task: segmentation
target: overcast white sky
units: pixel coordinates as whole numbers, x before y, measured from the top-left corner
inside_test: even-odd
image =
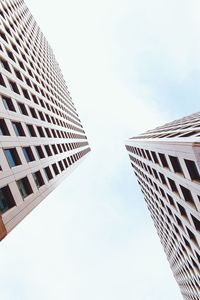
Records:
[[[1,243],[0,282],[0,299],[5,300],[123,300],[180,300],[181,296],[177,285],[173,277],[134,176],[124,145],[126,139],[145,130],[198,110],[199,93],[200,39],[199,2],[195,0],[151,0],[100,0],[63,0],[51,1],[27,0],[26,2],[51,45],[55,53],[88,136],[92,151],[83,163]]]

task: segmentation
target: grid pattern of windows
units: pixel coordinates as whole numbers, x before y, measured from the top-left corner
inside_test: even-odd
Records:
[[[166,139],[166,141],[169,139],[173,138],[174,139],[178,138],[179,141],[186,138],[191,138],[195,141],[196,140],[198,141],[200,134],[200,112],[198,112],[191,115],[174,121],[158,127],[152,130],[148,130],[148,131],[137,136],[130,138],[133,139],[162,139]]]
[[[134,172],[153,220],[171,267],[184,299],[193,300],[198,300],[200,293],[200,170],[199,159],[200,151],[199,142],[193,137],[185,136],[182,140],[173,136],[172,139],[164,140],[165,129],[168,131],[177,126],[178,131],[182,136],[181,131],[188,123],[187,130],[191,130],[196,122],[196,129],[200,123],[199,113],[191,116],[155,129],[127,141],[126,146]],[[158,137],[158,129],[160,137]]]
[[[86,135],[56,59],[51,48],[34,19],[23,0],[0,1],[0,20],[1,24],[0,33],[0,156],[1,160],[0,171],[0,240],[1,238],[1,224],[6,217],[6,227],[7,233],[27,214],[58,184],[62,180],[66,177],[70,168],[90,151]],[[5,200],[5,191],[10,192],[9,197]]]

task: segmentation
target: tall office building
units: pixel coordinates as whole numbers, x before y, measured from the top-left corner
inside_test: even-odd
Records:
[[[200,300],[200,112],[167,124],[128,140],[126,145],[133,169],[143,194],[152,218],[176,280],[179,286],[184,299],[196,300]]]
[[[62,75],[61,71],[51,48],[23,0],[0,0],[0,7],[0,239],[4,238],[9,231],[18,223],[56,187],[84,157],[90,150],[86,136]]]

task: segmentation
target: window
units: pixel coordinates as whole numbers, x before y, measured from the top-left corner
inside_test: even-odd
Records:
[[[162,173],[159,172],[160,177],[161,181],[164,185],[168,185],[167,184],[165,177]]]
[[[71,165],[72,163],[70,158],[72,157],[67,157],[68,165]]]
[[[191,205],[195,206],[195,204],[191,193],[190,190],[189,190],[181,185],[180,186],[181,190],[184,198],[187,203],[188,201]]]
[[[10,135],[10,134],[7,127],[6,123],[4,119],[0,119],[0,137],[2,135],[6,135],[6,136]]]
[[[159,163],[156,153],[153,151],[151,151],[152,156],[155,163],[158,164],[159,164]]]
[[[34,148],[36,148],[38,155],[39,158],[41,159],[45,157],[43,150],[41,146],[37,146]]]
[[[14,69],[16,70],[14,70],[17,78],[22,81],[23,80],[21,74],[18,70]]]
[[[30,162],[35,160],[35,158],[32,151],[31,147],[23,147],[22,149],[27,162]]]
[[[26,89],[22,88],[22,90],[23,94],[26,99],[30,100],[30,97],[28,91]]]
[[[178,225],[183,228],[183,225],[180,219],[175,215],[176,220]]]
[[[22,198],[25,198],[32,193],[33,193],[31,186],[27,177],[25,177],[17,181],[17,185],[21,194]]]
[[[45,128],[47,136],[50,138],[52,137],[51,134],[50,130],[48,129],[50,128]]]
[[[40,118],[42,121],[46,121],[45,120],[43,113],[40,111],[38,111]]]
[[[6,41],[8,43],[7,39],[5,35],[1,30],[0,33],[0,37]],[[5,20],[5,17],[3,15],[3,12],[2,15],[3,16]]]
[[[191,240],[198,246],[198,243],[194,234],[193,235],[193,231],[192,233],[190,229],[186,227],[188,234]]]
[[[57,155],[58,151],[55,144],[52,145],[52,147],[55,155],[56,153]]]
[[[56,163],[52,164],[52,165],[55,175],[58,175],[59,173],[59,171]]]
[[[49,167],[45,167],[47,168],[44,168],[45,173],[48,180],[48,181],[52,179],[53,177],[52,173]]]
[[[2,75],[0,73],[0,85],[4,86],[5,88],[6,85]]]
[[[14,111],[15,112],[16,111],[12,101],[11,98],[10,98],[3,96],[2,98],[3,104],[6,110]]]
[[[12,148],[8,149],[4,149],[4,152],[7,159],[8,163],[11,169],[13,167],[21,164],[21,162],[17,151],[16,148]]]
[[[18,60],[18,62],[20,66],[23,70],[25,70],[24,63],[23,65],[22,61]]]
[[[4,69],[5,69],[9,72],[11,72],[10,66],[9,65],[7,61],[1,58],[0,61],[0,63]]]
[[[7,53],[10,59],[13,59],[11,60],[15,61],[14,56],[11,51],[7,50]]]
[[[8,185],[6,186],[1,188],[0,191],[0,213],[4,213],[5,212],[11,208],[16,205],[14,199],[10,190],[9,186]]]
[[[158,153],[159,156],[162,164],[163,166],[164,167],[169,168],[165,155],[161,153]]]
[[[194,161],[185,159],[185,163],[188,170],[189,174],[191,178],[191,180],[193,180],[196,181],[194,180],[200,181],[200,177],[199,172],[197,168],[196,163]]]
[[[168,194],[167,193],[167,197],[171,205],[175,207],[175,204],[173,198]]]
[[[25,115],[29,115],[28,114],[26,107],[23,103],[18,102],[18,106],[21,114]]]
[[[172,191],[176,193],[178,193],[178,191],[177,187],[175,183],[172,179],[168,178],[169,183]]]
[[[154,178],[158,179],[158,175],[156,170],[153,168],[152,169],[154,176]]]
[[[32,87],[31,83],[29,79],[25,77],[26,82],[28,86]]]
[[[63,159],[63,161],[66,169],[67,168],[68,168],[67,160],[65,159]]]
[[[34,102],[34,103],[38,104],[38,102],[37,97],[33,94],[32,93],[32,98]]]
[[[42,186],[44,185],[44,181],[40,171],[38,171],[32,174],[35,182],[38,189]]]
[[[42,127],[41,126],[37,126],[38,134],[39,132],[40,137],[45,137],[45,135]]]
[[[178,158],[174,156],[169,156],[169,158],[171,162],[174,172],[177,173],[183,174],[183,172]]]
[[[36,137],[37,136],[34,128],[33,125],[29,125],[31,124],[27,125],[28,130],[31,137]]]
[[[185,208],[177,202],[177,205],[182,216],[186,218],[188,218],[187,215]]]
[[[18,94],[20,94],[19,90],[16,83],[12,81],[9,81],[10,86],[12,91]]]
[[[197,218],[192,215],[191,215],[194,225],[196,229],[196,230],[200,231],[200,222]]]
[[[12,122],[12,125],[15,132],[16,136],[25,136],[25,133],[22,126],[20,122]]]
[[[46,145],[44,146],[48,156],[52,156],[52,152],[49,146],[50,145]]]
[[[64,169],[64,167],[62,161],[59,161],[58,163],[61,170],[62,172]]]

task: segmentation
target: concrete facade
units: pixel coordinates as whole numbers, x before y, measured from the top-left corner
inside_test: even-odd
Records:
[[[24,2],[20,0],[0,1],[0,239],[4,238],[8,232],[12,229],[62,181],[79,163],[90,150],[86,136],[57,62],[51,48]]]
[[[175,278],[179,286],[184,299],[196,300],[200,300],[200,112],[192,115],[156,128],[138,136],[130,139],[126,142],[126,146],[134,172],[143,194],[161,242],[169,262]]]

